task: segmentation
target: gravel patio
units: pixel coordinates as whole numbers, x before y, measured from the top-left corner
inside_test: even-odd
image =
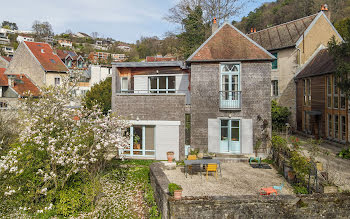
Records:
[[[270,169],[254,169],[247,163],[221,163],[222,174],[222,178],[218,172],[218,178],[217,181],[213,173],[209,173],[209,178],[207,181],[204,171],[202,178],[201,178],[199,173],[195,173],[186,177],[184,173],[184,166],[178,166],[173,170],[163,170],[170,182],[181,185],[183,189],[183,196],[225,196],[248,195],[259,195],[261,187],[262,188],[274,186],[280,186],[284,181],[284,186],[281,193],[278,190],[278,194],[294,194],[291,186],[286,181],[274,168]]]

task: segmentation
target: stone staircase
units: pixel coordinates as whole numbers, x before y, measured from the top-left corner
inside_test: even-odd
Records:
[[[216,157],[213,158],[216,159],[223,163],[241,163],[239,162],[248,163],[249,161],[249,155],[242,155],[226,154],[216,154]]]

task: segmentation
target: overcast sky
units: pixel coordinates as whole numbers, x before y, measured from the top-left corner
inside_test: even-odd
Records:
[[[169,9],[174,6],[177,0],[28,0],[1,0],[1,4],[0,21],[7,20],[11,22],[16,22],[20,30],[30,30],[34,20],[47,21],[52,25],[55,33],[62,33],[69,29],[73,32],[83,32],[90,34],[97,31],[102,37],[111,37],[117,40],[133,43],[142,36],[156,36],[163,37],[165,32],[175,30],[175,26],[162,19]],[[251,4],[245,8],[241,15],[232,19],[238,20],[265,1],[257,0],[260,3]]]

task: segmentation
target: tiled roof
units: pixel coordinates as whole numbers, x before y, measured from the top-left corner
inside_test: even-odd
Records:
[[[40,91],[33,83],[28,77],[23,74],[19,74],[21,75],[12,75],[10,76],[15,78],[14,86],[12,87],[11,88],[17,92],[20,96],[25,96],[25,95],[28,91],[35,96],[39,96],[40,95]],[[0,68],[0,86],[9,86],[8,81],[8,75],[5,75],[4,72],[5,70]]]
[[[305,67],[300,71],[296,78],[302,78],[320,75],[336,72],[336,65],[328,51],[328,49],[321,49],[315,56],[311,61],[307,63]]]
[[[57,52],[56,50],[57,54],[60,58],[61,60],[65,59],[69,54],[73,59],[74,60],[76,60],[79,56],[74,51],[62,50],[57,50]]]
[[[12,58],[10,57],[4,56],[0,56],[8,62],[10,62]]]
[[[0,86],[8,86],[8,81],[6,75],[4,73],[6,69],[7,68],[0,68]]]
[[[275,59],[272,55],[259,45],[237,29],[229,23],[225,23],[204,43],[202,45],[187,61],[191,62],[196,61],[212,61],[235,60],[271,60]]]
[[[295,46],[297,42],[318,14],[313,15],[309,16],[292,21],[264,29],[257,32],[248,34],[248,36],[256,42],[267,50],[273,50],[290,47]]]
[[[64,63],[61,60],[54,52],[49,44],[45,43],[31,42],[25,41],[26,46],[28,47],[39,62],[46,71],[59,72],[68,72],[68,70]]]

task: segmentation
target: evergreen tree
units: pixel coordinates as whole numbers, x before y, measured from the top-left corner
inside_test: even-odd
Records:
[[[184,28],[184,32],[178,35],[178,36],[180,43],[180,50],[182,53],[185,59],[189,57],[205,40],[206,35],[206,31],[210,28],[207,27],[209,26],[204,23],[203,18],[203,14],[202,10],[200,6],[196,6],[194,10],[187,8],[189,11],[188,16],[182,21]]]
[[[112,82],[111,78],[107,78],[107,79],[93,86],[90,91],[87,92],[86,95],[83,100],[83,106],[89,109],[92,109],[94,105],[98,104],[101,108],[104,114],[107,114],[110,109],[111,111],[111,98],[112,94],[111,87]]]

